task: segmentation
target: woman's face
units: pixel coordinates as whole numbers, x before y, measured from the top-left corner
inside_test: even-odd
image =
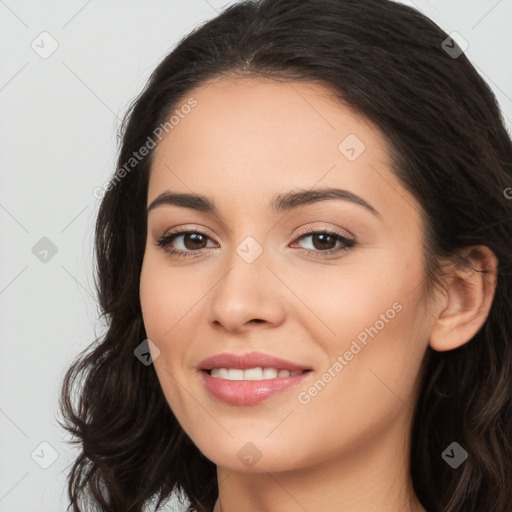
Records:
[[[427,316],[422,250],[422,227],[418,203],[395,178],[383,136],[376,127],[333,99],[320,86],[241,78],[217,80],[189,94],[197,101],[159,143],[153,161],[148,194],[148,234],[140,282],[141,305],[148,339],[157,347],[154,364],[163,392],[179,423],[204,455],[221,467],[245,471],[280,471],[301,468],[353,453],[359,447],[394,436],[405,442],[418,388],[418,374],[433,321]],[[210,210],[201,201],[178,201],[162,194],[196,194],[206,199]],[[241,371],[245,368],[308,369],[299,375],[259,370]],[[265,355],[269,359],[236,359],[251,352]],[[208,357],[234,355],[230,360],[204,362]],[[163,237],[185,231],[203,234],[180,234],[157,245]],[[341,190],[321,197],[314,191]]]

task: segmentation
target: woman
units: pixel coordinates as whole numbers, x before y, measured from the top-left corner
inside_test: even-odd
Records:
[[[69,495],[74,512],[91,501],[101,511],[139,511],[154,498],[159,506],[175,491],[183,491],[195,511],[222,512],[354,511],[503,512],[510,510],[512,465],[511,324],[512,201],[512,147],[495,98],[453,39],[417,10],[385,0],[264,0],[235,4],[185,38],[160,64],[127,115],[117,169],[104,193],[96,228],[97,283],[101,308],[109,323],[105,336],[70,368],[63,383],[62,404],[66,425],[83,448],[69,476]],[[78,378],[83,378],[77,407],[70,400]]]

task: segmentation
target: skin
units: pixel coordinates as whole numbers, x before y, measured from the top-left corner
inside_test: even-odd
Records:
[[[450,350],[470,340],[485,320],[493,297],[496,259],[485,246],[468,253],[474,262],[492,270],[488,275],[455,268],[445,290],[436,293],[435,301],[427,301],[422,251],[423,224],[418,203],[393,174],[384,135],[368,121],[334,99],[324,87],[300,82],[287,83],[261,79],[234,77],[214,80],[190,92],[199,104],[175,126],[156,148],[149,182],[148,205],[163,191],[197,193],[209,197],[218,207],[219,215],[172,205],[157,206],[148,213],[148,236],[140,282],[140,296],[147,336],[161,351],[154,364],[163,392],[181,426],[203,454],[217,465],[219,494],[214,512],[318,512],[327,510],[397,512],[424,511],[412,489],[409,464],[409,431],[418,391],[420,365],[429,343],[435,350]],[[268,353],[313,368],[307,379],[297,387],[250,406],[228,405],[210,396],[203,384],[196,366],[205,358],[223,352],[242,353],[256,351]],[[348,201],[332,199],[310,204],[285,213],[274,213],[268,206],[274,195],[297,188],[316,189],[325,187],[343,188],[360,196],[378,211],[379,215]],[[350,361],[307,404],[299,403],[298,394],[308,390],[367,327],[373,326],[395,303],[402,307]],[[334,240],[323,247],[313,235],[298,242],[297,232],[309,226],[316,230],[331,229],[358,242],[355,246],[324,258],[321,252],[342,245]],[[179,235],[171,247],[192,255],[181,258],[168,254],[155,243],[168,232],[195,228],[208,234],[198,242]],[[366,145],[364,151],[352,162],[338,148],[347,135],[354,134]],[[264,252],[249,264],[235,250],[248,235],[254,238]],[[261,458],[248,467],[237,454],[250,441]]]

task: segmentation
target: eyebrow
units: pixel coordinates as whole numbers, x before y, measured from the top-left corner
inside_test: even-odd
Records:
[[[361,197],[347,190],[335,188],[321,188],[323,189],[295,190],[279,194],[273,198],[270,204],[270,209],[275,213],[286,212],[307,205],[322,201],[335,199],[350,202],[362,206],[376,216],[381,217],[380,213],[371,205]],[[186,193],[174,193],[170,191],[165,191],[153,200],[147,209],[147,213],[156,208],[163,205],[171,205],[188,208],[207,213],[211,213],[218,216],[219,212],[214,202],[208,198],[202,195]]]

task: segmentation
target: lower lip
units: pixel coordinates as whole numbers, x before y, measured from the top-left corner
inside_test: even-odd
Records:
[[[308,376],[311,372],[310,370],[298,375],[289,377],[279,377],[271,379],[255,380],[237,380],[233,381],[217,377],[213,377],[205,371],[201,371],[202,378],[208,392],[214,397],[226,403],[234,405],[250,405],[258,403],[272,396],[290,389],[296,386]]]

